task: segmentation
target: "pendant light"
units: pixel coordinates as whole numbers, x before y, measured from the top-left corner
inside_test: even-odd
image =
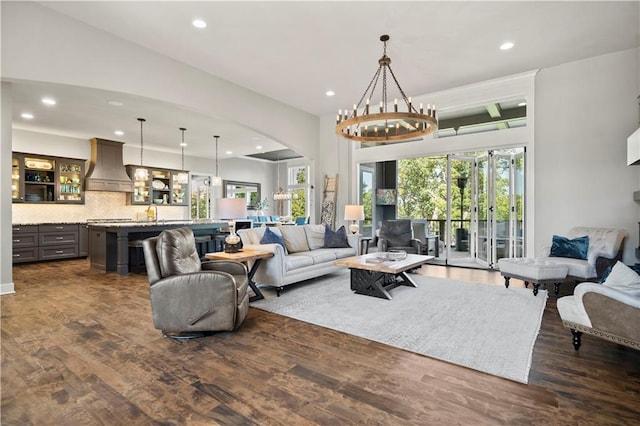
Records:
[[[216,135],[212,136],[214,137],[216,142],[215,161],[215,176],[213,176],[211,180],[211,184],[214,186],[221,186],[222,184],[222,178],[219,176],[218,171],[218,140],[220,136]]]
[[[146,181],[148,178],[148,169],[144,168],[143,159],[143,125],[146,120],[143,118],[136,118],[140,123],[140,167],[135,170],[135,179],[139,181]]]

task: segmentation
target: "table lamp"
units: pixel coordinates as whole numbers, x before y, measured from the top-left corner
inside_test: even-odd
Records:
[[[239,251],[241,244],[240,237],[235,232],[235,219],[246,218],[247,212],[246,202],[244,199],[226,198],[216,199],[214,214],[216,218],[228,220],[229,230],[229,235],[225,238],[224,249],[225,253],[234,253]]]
[[[357,234],[359,230],[358,220],[359,221],[365,218],[364,214],[364,210],[362,205],[345,205],[345,209],[344,220],[350,220],[353,222],[349,226],[349,231],[353,234]]]

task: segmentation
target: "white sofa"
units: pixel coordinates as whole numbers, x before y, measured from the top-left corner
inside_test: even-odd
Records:
[[[347,235],[349,247],[341,248],[324,248],[325,225],[288,225],[280,227],[269,227],[270,230],[283,237],[287,250],[279,244],[260,244],[261,240],[267,227],[238,230],[238,234],[242,240],[243,248],[267,251],[273,252],[274,256],[263,260],[253,278],[255,282],[275,287],[279,297],[284,286],[345,269],[334,265],[334,261],[338,259],[358,255],[360,238],[358,235]]]
[[[628,235],[626,231],[622,229],[603,228],[595,227],[573,227],[565,236],[571,239],[584,236],[589,236],[589,245],[587,255],[587,259],[579,259],[563,257],[549,257],[551,247],[545,247],[543,252],[544,260],[550,263],[566,265],[568,267],[567,278],[582,281],[592,280],[600,277],[606,268],[616,263],[617,260],[621,260],[623,249],[623,241]]]

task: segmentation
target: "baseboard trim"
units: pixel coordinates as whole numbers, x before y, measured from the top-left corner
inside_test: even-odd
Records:
[[[0,295],[15,294],[15,287],[13,282],[9,283],[4,283],[0,284]]]

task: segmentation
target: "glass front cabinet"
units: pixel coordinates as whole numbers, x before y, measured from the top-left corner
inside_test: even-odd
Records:
[[[84,161],[60,159],[58,162],[58,177],[56,201],[64,203],[84,203],[84,192],[83,188],[84,168]]]
[[[130,203],[133,204],[146,205],[150,203],[150,182],[148,169],[129,165],[126,167],[127,173],[133,182],[133,192],[131,195]],[[143,170],[143,174],[139,172]]]
[[[16,202],[20,202],[24,201],[24,167],[21,155],[14,155],[12,159],[12,176],[11,180],[12,190],[12,201]]]
[[[134,182],[134,191],[129,202],[134,205],[150,205],[148,204],[163,205],[188,206],[188,201],[189,173],[186,171],[152,168],[144,168],[147,173],[135,173],[141,167],[133,165],[126,165],[127,172]]]
[[[44,156],[22,153],[13,153],[12,160],[12,201],[30,203],[51,203],[84,204],[84,170],[85,164],[84,160]]]
[[[171,205],[181,205],[185,206],[188,205],[189,174],[188,172],[184,171],[172,171],[171,196]]]

